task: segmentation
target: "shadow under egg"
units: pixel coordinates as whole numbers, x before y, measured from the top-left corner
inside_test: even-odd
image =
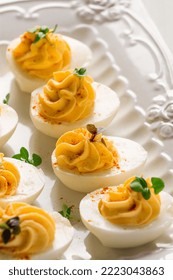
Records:
[[[161,245],[160,248],[157,244],[157,240],[152,242],[150,242],[144,245],[135,247],[133,248],[112,248],[106,247],[100,242],[98,238],[97,238],[91,233],[89,233],[86,238],[85,237],[84,243],[87,249],[87,252],[91,255],[93,260],[99,260],[103,259],[110,260],[116,259],[117,260],[125,260],[146,259],[159,259],[159,255],[165,248],[163,249]],[[151,255],[151,252],[155,256]],[[116,239],[116,235],[115,233],[115,237]]]

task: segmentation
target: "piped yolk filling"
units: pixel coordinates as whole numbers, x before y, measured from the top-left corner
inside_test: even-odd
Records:
[[[61,70],[66,68],[70,65],[71,59],[71,52],[70,48],[68,44],[61,35],[52,33],[52,32],[47,33],[45,37],[41,39],[37,42],[34,42],[36,34],[34,33],[26,32],[22,35],[21,35],[19,44],[12,50],[13,56],[18,65],[31,76],[42,79],[47,80],[53,76],[53,72]]]
[[[1,252],[15,256],[19,258],[27,257],[31,254],[39,253],[44,251],[49,248],[52,244],[54,239],[55,233],[55,222],[53,218],[46,212],[42,209],[25,203],[12,203],[7,205],[5,209],[0,211],[0,224],[4,223],[8,220],[14,217],[18,217],[20,220],[20,233],[14,236],[10,239],[8,243],[4,244],[2,237],[2,229],[0,229],[0,250]]]
[[[53,74],[53,79],[50,79],[44,87],[42,92],[38,96],[39,112],[41,116],[50,121],[55,123],[64,122],[74,122],[85,118],[92,113],[94,104],[95,97],[95,93],[92,84],[93,80],[90,76],[79,77],[72,72],[74,71],[69,70],[67,71],[60,71]]]
[[[4,156],[1,152],[0,154],[0,198],[5,196],[8,195],[13,195],[16,193],[17,189],[20,179],[20,174],[18,170],[14,164],[10,162],[4,160],[3,157]]]
[[[99,202],[98,207],[100,212],[103,217],[112,223],[118,225],[135,227],[137,226],[146,225],[150,223],[155,219],[156,219],[160,212],[160,196],[155,194],[152,188],[150,188],[151,193],[151,197],[147,200],[144,199],[141,193],[135,192],[130,188],[130,183],[134,180],[134,176],[128,180],[124,184],[117,187],[110,187],[108,192],[105,195]],[[148,188],[151,184],[150,179],[147,179]]]
[[[102,135],[98,134],[92,142],[91,139],[91,133],[84,128],[80,128],[66,133],[59,138],[56,145],[55,153],[57,161],[57,165],[61,168],[67,170],[77,171],[81,173],[86,173],[98,171],[103,171],[111,168],[114,166],[118,167],[119,156],[117,151],[111,142],[106,138],[104,138],[104,143],[101,141]]]

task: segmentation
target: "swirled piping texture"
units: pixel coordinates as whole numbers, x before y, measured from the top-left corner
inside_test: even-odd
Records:
[[[101,141],[102,134],[98,134],[94,139],[94,141],[91,141],[91,134],[85,128],[79,128],[81,129],[76,129],[72,131],[68,132],[61,136],[57,142],[55,152],[56,157],[58,166],[63,169],[77,171],[81,173],[85,173],[99,171],[103,171],[111,168],[116,165],[118,167],[118,154],[116,150],[108,139],[104,138],[105,144]]]
[[[60,71],[53,74],[54,79],[50,79],[43,89],[42,93],[39,94],[39,109],[40,113],[44,118],[54,122],[74,122],[78,120],[84,119],[86,117],[91,114],[94,105],[95,93],[91,83],[93,82],[92,78],[88,76],[79,77],[71,71]]]
[[[1,152],[0,155],[0,198],[1,198],[7,195],[13,195],[16,193],[20,178],[20,174],[18,170],[14,164],[10,162],[4,160],[3,157],[4,156]]]
[[[160,211],[160,196],[154,194],[153,188],[150,188],[151,194],[150,199],[146,200],[143,197],[141,193],[133,191],[130,187],[130,183],[136,178],[134,177],[129,179],[122,185],[115,187],[110,188],[108,192],[103,199],[100,200],[98,206],[100,212],[103,217],[112,223],[125,226],[130,226],[132,227],[145,225],[151,223],[159,215]],[[149,187],[151,187],[151,183],[150,179],[147,179],[147,183]]]
[[[51,216],[46,212],[42,209],[30,205],[25,203],[12,203],[7,205],[1,216],[0,223],[5,222],[9,219],[14,218],[12,217],[18,216],[20,220],[20,226],[21,230],[20,234],[16,235],[6,244],[4,244],[0,236],[0,250],[4,253],[11,254],[18,257],[29,256],[30,254],[39,253],[48,249],[51,245],[54,239],[55,231],[55,222]]]
[[[64,69],[70,65],[71,59],[71,51],[69,46],[67,42],[63,39],[61,35],[52,33],[50,32],[46,34],[46,36],[35,43],[34,41],[36,36],[34,33],[26,32],[22,36],[21,34],[20,42],[13,50],[13,56],[15,60],[21,68],[23,70],[27,72],[31,76],[47,80],[52,77],[53,72]]]

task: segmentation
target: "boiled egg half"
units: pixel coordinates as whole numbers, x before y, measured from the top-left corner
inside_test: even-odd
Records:
[[[172,223],[173,221],[173,200],[172,196],[165,192],[160,192],[161,207],[159,216],[149,224],[143,226],[135,227],[130,227],[117,225],[112,223],[103,217],[100,212],[98,207],[100,200],[106,196],[104,187],[89,194],[88,194],[81,200],[80,205],[80,213],[82,221],[88,230],[99,239],[102,244],[107,247],[116,248],[129,248],[138,246],[143,245],[154,240],[165,232]],[[108,187],[107,190],[108,191],[110,187]]]
[[[7,49],[6,55],[10,68],[14,75],[19,86],[22,91],[30,93],[35,89],[40,87],[43,86],[48,79],[42,79],[29,74],[24,70],[17,64],[13,55],[13,51],[17,46],[20,42],[20,38],[17,38],[12,41],[9,45]],[[68,66],[61,68],[61,70],[64,69],[68,69],[88,66],[92,58],[92,53],[89,47],[83,43],[73,38],[67,37],[69,36],[64,36],[60,35],[68,44],[70,48],[71,52],[71,60]],[[37,64],[34,65],[35,61],[33,64],[33,69],[37,69]],[[45,66],[43,65],[42,69]],[[38,62],[39,64],[39,60],[38,58]],[[48,61],[47,64],[49,63]],[[55,71],[54,69],[53,72]]]
[[[8,105],[4,104],[0,104],[0,147],[7,142],[14,132],[16,128],[18,121],[18,116],[15,110]]]
[[[61,257],[61,256],[71,243],[74,234],[74,230],[70,223],[67,219],[63,217],[57,212],[47,212],[40,208],[24,203],[16,203],[7,205],[7,207],[11,207],[10,212],[11,210],[10,217],[12,214],[12,219],[18,218],[20,228],[20,232],[16,234],[9,239],[5,245],[1,237],[0,242],[1,248],[0,257],[1,260],[10,259],[17,259],[46,260],[56,260]],[[0,223],[5,222],[2,215],[2,220],[0,220]],[[6,218],[10,216],[5,212]],[[2,227],[0,231],[3,235],[3,231]],[[20,207],[25,209],[20,211]]]
[[[4,207],[8,204],[14,202],[20,202],[31,203],[37,199],[43,188],[45,183],[44,175],[42,170],[32,165],[16,159],[12,158],[4,157],[4,161],[7,163],[6,165],[7,169],[7,173],[8,174],[4,175],[4,168],[0,166],[0,176],[6,177],[7,175],[8,188],[12,189],[14,187],[13,184],[13,174],[10,174],[9,171],[13,172],[13,169],[17,170],[18,183],[18,185],[16,189],[16,192],[12,195],[6,195],[6,194],[1,197],[0,198],[0,207]],[[8,163],[10,164],[9,170],[8,172]],[[11,167],[11,163],[13,167],[15,168]]]
[[[112,185],[116,185],[121,183],[128,178],[134,174],[141,175],[143,168],[147,158],[147,151],[139,144],[131,140],[123,138],[110,136],[105,137],[111,142],[116,149],[118,153],[119,157],[118,166],[116,165],[109,169],[103,171],[99,171],[84,173],[74,171],[60,168],[57,161],[56,154],[56,148],[52,154],[52,166],[55,174],[62,183],[69,188],[76,191],[83,192],[87,193],[102,187]]]
[[[43,133],[47,135],[55,138],[59,138],[63,134],[68,131],[72,130],[79,127],[85,127],[89,123],[94,123],[98,127],[107,127],[111,122],[115,116],[118,110],[120,103],[118,96],[115,92],[108,87],[102,84],[93,81],[92,86],[95,92],[95,96],[94,107],[90,115],[80,120],[72,122],[67,122],[63,121],[58,123],[52,122],[42,116],[39,112],[39,103],[38,98],[39,94],[43,92],[43,88],[39,88],[32,92],[31,98],[30,111],[30,116],[33,123],[36,128]]]

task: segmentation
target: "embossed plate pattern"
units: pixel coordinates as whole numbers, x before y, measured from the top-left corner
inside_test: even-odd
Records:
[[[130,138],[143,145],[149,154],[144,175],[160,176],[166,181],[166,190],[172,194],[173,177],[172,158],[168,154],[169,150],[162,139],[158,139],[151,130],[151,126],[147,123],[145,109],[151,106],[151,101],[154,96],[161,107],[166,102],[166,109],[162,110],[162,114],[167,115],[172,121],[172,104],[166,92],[171,88],[172,79],[169,67],[165,68],[158,78],[157,72],[160,64],[156,59],[153,64],[151,57],[150,70],[148,63],[145,69],[146,76],[139,72],[136,65],[137,61],[143,61],[143,50],[135,49],[134,45],[142,41],[136,38],[129,19],[137,20],[133,9],[134,1],[126,0],[112,0],[108,1],[88,0],[84,1],[30,1],[0,5],[0,26],[5,26],[0,32],[0,81],[1,101],[8,92],[11,92],[10,105],[19,113],[19,124],[13,136],[2,150],[8,157],[18,152],[21,146],[25,146],[29,151],[41,154],[43,161],[42,168],[46,176],[46,186],[35,204],[44,208],[49,211],[54,210],[60,210],[62,203],[74,206],[74,214],[76,218],[73,222],[75,230],[75,236],[71,245],[62,258],[67,259],[157,259],[162,258],[169,259],[173,258],[173,228],[163,236],[154,242],[142,247],[128,250],[114,250],[103,247],[98,240],[84,228],[79,219],[78,207],[80,200],[84,195],[70,190],[63,186],[55,177],[51,167],[50,156],[55,146],[56,141],[36,131],[29,118],[29,109],[30,95],[21,93],[8,67],[5,58],[5,50],[8,42],[28,28],[37,24],[46,24],[52,26],[58,21],[59,27],[59,32],[81,40],[89,46],[93,53],[93,62],[87,70],[96,80],[106,84],[116,91],[120,97],[121,107],[115,119],[105,132],[108,135],[115,135]],[[148,113],[150,121],[156,110],[150,107]],[[172,127],[167,133],[171,136]],[[127,40],[132,48],[126,46]],[[129,89],[136,89],[136,93]],[[157,95],[154,91],[157,86]],[[146,45],[144,38],[142,44]],[[165,60],[165,54],[161,59]],[[8,25],[3,24],[8,21]],[[166,122],[171,125],[171,121]],[[153,43],[152,39],[149,44]],[[150,50],[154,48],[150,46]]]

